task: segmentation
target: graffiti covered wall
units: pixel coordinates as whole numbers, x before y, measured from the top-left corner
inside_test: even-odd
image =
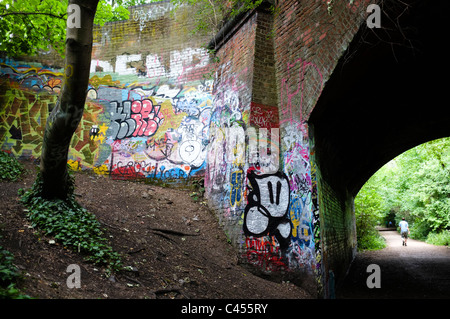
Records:
[[[130,7],[130,20],[104,24],[95,28],[90,80],[83,118],[72,140],[69,158],[69,163],[73,169],[91,169],[100,174],[105,174],[118,179],[152,178],[168,180],[181,180],[204,175],[209,126],[211,114],[213,79],[207,77],[210,71],[209,54],[201,46],[210,36],[192,37],[189,33],[192,27],[187,8],[182,9],[174,16],[170,16],[171,2],[162,2],[143,6]],[[0,60],[0,87],[1,117],[0,140],[1,148],[18,157],[39,158],[44,128],[48,114],[55,104],[62,82],[62,60],[50,66],[41,62],[26,61],[5,57]],[[45,54],[41,57],[35,57],[35,61],[46,61]]]
[[[216,75],[212,113],[225,112],[216,120],[212,119],[210,145],[208,150],[206,187],[210,206],[216,210],[229,238],[239,249],[241,261],[259,273],[270,274],[272,278],[284,278],[309,288],[321,297],[330,297],[334,288],[334,271],[330,261],[337,256],[349,256],[354,252],[355,242],[351,240],[355,235],[347,223],[351,209],[326,188],[315,160],[314,136],[309,127],[308,119],[330,75],[361,23],[365,7],[362,1],[352,3],[336,2],[331,15],[326,1],[302,1],[286,0],[277,2],[277,7],[273,12],[267,7],[260,7],[250,16],[243,17],[238,31],[233,30],[225,43],[216,45],[217,55],[221,62]],[[346,239],[334,242],[330,236],[337,225]],[[328,207],[344,207],[335,217]],[[224,154],[243,154],[228,157]],[[339,251],[334,255],[330,250]]]
[[[259,273],[289,280],[316,291],[318,296],[332,296],[336,267],[340,256],[350,256],[355,246],[354,235],[349,226],[349,203],[343,203],[322,178],[315,160],[314,137],[308,119],[339,58],[358,29],[366,1],[334,2],[333,14],[329,13],[326,0],[278,1],[275,12],[263,6],[246,14],[232,29],[216,49],[217,63],[210,63],[209,53],[203,47],[214,35],[192,37],[188,31],[193,30],[191,14],[187,8],[170,16],[171,3],[167,1],[132,8],[129,21],[109,23],[95,29],[89,89],[83,118],[72,140],[69,163],[73,169],[90,169],[117,179],[143,178],[181,181],[204,176],[208,204],[216,213],[230,241],[237,249],[240,261]],[[0,147],[18,157],[39,158],[46,118],[55,104],[62,80],[62,66],[44,55],[33,60],[3,57],[0,61]]]
[[[278,276],[300,283],[310,282],[316,268],[314,228],[313,199],[308,133],[306,125],[284,125],[295,116],[287,117],[278,108],[279,98],[270,92],[276,84],[276,75],[273,61],[268,60],[274,53],[273,38],[269,36],[274,16],[261,9],[249,17],[232,38],[222,45],[217,53],[220,63],[215,77],[210,134],[205,185],[210,205],[217,213],[231,242],[238,247],[241,261],[256,272]],[[291,100],[298,92],[287,92]]]
[[[347,222],[352,212],[348,202],[342,200],[326,188],[326,183],[317,164],[313,131],[308,122],[310,116],[331,74],[363,21],[368,1],[336,1],[332,2],[312,0],[299,2],[291,0],[278,2],[278,13],[274,18],[274,51],[276,68],[281,141],[280,148],[282,170],[289,182],[290,192],[289,216],[292,229],[290,236],[290,250],[286,255],[291,270],[305,270],[300,275],[313,274],[315,287],[318,297],[333,297],[335,278],[342,276],[341,270],[347,268],[334,269],[332,258],[341,261],[354,254],[356,245],[354,229]],[[328,237],[337,226],[340,230],[339,235],[346,239]]]

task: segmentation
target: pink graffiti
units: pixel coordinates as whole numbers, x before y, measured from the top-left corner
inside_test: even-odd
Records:
[[[151,100],[146,99],[141,101],[133,101],[131,107],[132,113],[130,117],[136,121],[136,127],[133,134],[134,137],[139,136],[151,136],[155,134],[159,126],[159,124],[163,121],[164,117],[160,110],[160,105],[153,105]]]
[[[281,92],[280,96],[281,100],[281,115],[280,124],[287,122],[294,124],[301,125],[304,119],[303,118],[304,107],[305,93],[305,81],[308,87],[316,86],[312,95],[306,97],[313,98],[317,98],[322,90],[323,86],[323,77],[318,67],[314,63],[305,61],[300,58],[291,63],[287,63],[287,70],[288,78],[283,78],[281,82]],[[293,98],[300,94],[300,99],[298,109],[298,111],[294,109],[297,105],[293,105]],[[310,82],[305,79],[306,73],[312,73],[314,82]],[[298,69],[298,78],[290,77],[291,70],[295,70]],[[289,85],[292,81],[296,81],[296,85]],[[290,92],[290,87],[294,87],[295,91]],[[298,112],[299,114],[294,114],[294,112]]]

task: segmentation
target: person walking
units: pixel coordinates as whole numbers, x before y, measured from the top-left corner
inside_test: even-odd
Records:
[[[402,246],[407,246],[407,242],[408,236],[410,233],[409,226],[404,217],[403,217],[399,224],[401,235],[403,242]]]

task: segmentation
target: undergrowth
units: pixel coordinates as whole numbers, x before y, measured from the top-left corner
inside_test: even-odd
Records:
[[[120,254],[114,251],[109,244],[101,225],[94,215],[89,212],[76,201],[73,193],[74,187],[74,179],[72,175],[70,178],[70,194],[66,200],[56,199],[49,200],[40,196],[42,188],[42,181],[39,172],[37,178],[31,189],[25,191],[22,189],[18,191],[21,196],[21,201],[26,207],[27,217],[30,219],[32,227],[39,228],[45,235],[52,236],[63,245],[72,248],[76,251],[84,255],[86,260],[95,264],[107,266],[107,275],[120,270],[122,267]]]
[[[0,248],[0,299],[29,299],[30,297],[21,293],[17,288],[16,284],[22,277],[20,273],[13,263],[14,259],[13,255],[9,251],[5,250],[1,245]]]
[[[0,245],[0,299],[20,299],[31,298],[28,296],[23,294],[17,289],[16,284],[21,278],[21,275],[17,268],[13,265],[14,256]],[[9,156],[5,151],[0,151],[0,180],[15,181],[20,177],[24,170],[24,168],[22,164],[18,162],[16,158]]]
[[[446,230],[448,231],[443,231],[440,233],[429,233],[426,240],[427,243],[435,245],[448,246],[450,246],[450,231]]]
[[[386,243],[385,239],[374,230],[375,231],[367,232],[363,235],[365,236],[358,236],[357,245],[359,251],[374,250],[378,250],[382,249],[386,247]]]
[[[19,162],[13,157],[9,156],[6,152],[2,151],[0,151],[0,180],[16,181],[21,175],[24,169],[22,164]]]

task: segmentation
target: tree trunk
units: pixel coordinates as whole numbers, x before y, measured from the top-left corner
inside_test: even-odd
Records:
[[[69,180],[67,163],[70,144],[73,135],[81,119],[83,114],[89,78],[91,58],[93,22],[99,0],[70,0],[69,5],[75,5],[75,11],[68,11],[68,19],[65,52],[65,63],[63,87],[55,107],[49,116],[47,121],[44,135],[40,166],[41,170],[42,188],[41,196],[49,199],[56,198],[66,199],[71,188]]]

